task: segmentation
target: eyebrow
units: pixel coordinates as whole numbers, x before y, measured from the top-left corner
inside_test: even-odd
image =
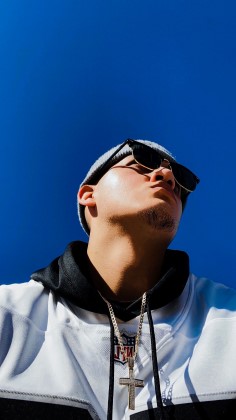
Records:
[[[125,163],[122,163],[121,165],[121,161],[118,162],[114,164],[114,168],[116,166],[121,166],[119,165],[124,166],[129,166],[134,163],[138,164],[137,163],[133,157],[129,162]],[[131,156],[132,158],[132,155]]]

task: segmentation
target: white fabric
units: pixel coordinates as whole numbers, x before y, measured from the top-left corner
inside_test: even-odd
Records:
[[[88,408],[93,419],[105,419],[107,410],[110,354],[110,325],[106,316],[84,310],[44,289],[43,285],[32,280],[27,283],[0,286],[0,396],[41,401],[47,401]],[[200,401],[236,398],[236,291],[217,283],[191,275],[180,298],[160,309],[152,312],[155,330],[162,397],[175,404],[192,402],[190,395],[196,394]],[[145,381],[145,387],[136,389],[136,412],[146,410],[148,401],[155,407],[155,395],[151,355],[149,325],[145,314],[141,340],[134,372],[136,377]],[[129,419],[127,387],[118,384],[119,377],[127,377],[128,370],[127,366],[115,361],[115,379],[113,416],[114,420]],[[125,323],[120,321],[119,328],[129,334],[136,333],[138,322],[138,318]]]

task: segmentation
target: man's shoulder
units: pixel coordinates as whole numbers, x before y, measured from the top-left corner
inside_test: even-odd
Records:
[[[206,305],[210,306],[214,306],[216,308],[221,309],[225,309],[230,311],[234,311],[236,314],[236,289],[224,283],[217,282],[205,277],[196,277],[195,275],[191,275],[190,278],[192,281],[193,287],[195,291],[195,295],[197,295],[200,300],[204,300]]]
[[[24,317],[28,317],[31,312],[33,307],[40,305],[43,306],[43,303],[47,304],[48,297],[49,291],[40,283],[33,280],[24,283],[20,283],[4,284],[0,285],[0,312],[7,314],[11,313],[20,316]]]
[[[22,296],[23,295],[24,297],[29,296],[35,295],[35,293],[41,293],[43,289],[44,291],[44,286],[39,282],[32,280],[28,280],[30,281],[18,283],[2,284],[0,286],[0,302],[4,297],[8,299],[13,298],[18,298]]]

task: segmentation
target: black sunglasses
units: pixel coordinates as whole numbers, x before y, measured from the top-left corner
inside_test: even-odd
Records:
[[[175,180],[184,191],[186,194],[194,191],[196,187],[200,180],[194,173],[184,166],[174,161],[170,161],[161,155],[161,153],[151,147],[147,145],[132,139],[128,139],[123,143],[121,144],[109,158],[100,168],[100,173],[103,172],[104,173],[108,163],[112,160],[115,155],[126,145],[127,145],[131,148],[133,157],[136,162],[147,169],[152,170],[159,168],[163,162],[168,162],[168,167],[173,173]]]

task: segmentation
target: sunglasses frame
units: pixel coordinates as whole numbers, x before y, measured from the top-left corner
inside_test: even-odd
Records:
[[[140,162],[135,158],[134,153],[132,146],[132,144],[137,144],[147,148],[153,149],[151,147],[143,143],[142,143],[130,138],[128,138],[122,143],[102,165],[100,168],[101,173],[107,165],[120,150],[127,145],[130,147],[134,160],[141,166],[153,171],[153,170],[157,169],[161,166],[162,162],[168,162],[168,166],[170,170],[171,170],[178,185],[188,193],[190,193],[194,191],[196,187],[194,189],[192,190],[189,189],[184,186],[176,179],[175,175],[174,170],[173,170],[175,166],[188,172],[192,175],[196,183],[196,186],[200,182],[200,179],[191,171],[186,167],[176,162],[175,161],[171,162],[166,158],[165,158],[156,150],[154,150],[155,153],[160,156],[160,165],[155,168],[151,168],[147,166]]]

